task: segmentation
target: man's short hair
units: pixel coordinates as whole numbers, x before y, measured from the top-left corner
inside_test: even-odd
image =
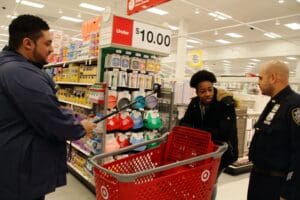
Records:
[[[206,70],[201,70],[199,71],[194,74],[193,75],[190,81],[190,87],[195,88],[197,88],[197,85],[201,82],[206,81],[210,81],[212,83],[216,83],[217,81],[217,80],[214,74],[213,73]]]
[[[41,38],[42,32],[40,31],[45,31],[50,29],[48,25],[44,20],[37,16],[29,15],[21,15],[19,16],[13,20],[9,26],[9,47],[14,50],[16,50],[21,46],[23,39],[27,37],[34,41],[35,42],[40,36]]]

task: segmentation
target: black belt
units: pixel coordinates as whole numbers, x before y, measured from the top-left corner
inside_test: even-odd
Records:
[[[270,170],[263,169],[259,168],[258,167],[254,165],[252,169],[253,169],[254,172],[264,175],[268,176],[279,177],[286,177],[287,173],[282,171]]]

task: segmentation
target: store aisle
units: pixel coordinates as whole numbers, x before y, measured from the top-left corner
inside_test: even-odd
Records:
[[[77,179],[72,174],[68,173],[67,178],[67,186],[62,187],[58,189],[53,193],[50,194],[46,196],[46,200],[95,200],[95,195]]]
[[[247,189],[249,177],[249,173],[244,174],[237,176],[231,176],[227,174],[223,173],[220,178],[219,183],[217,199],[215,200],[246,200]],[[85,186],[74,177],[70,174],[68,174],[68,185],[64,187],[60,188],[54,193],[50,194],[46,196],[46,200],[95,200],[95,195],[88,190]]]
[[[216,200],[246,200],[247,191],[249,178],[249,173],[242,174],[237,176],[232,176],[225,173],[223,173],[220,178],[219,180],[217,197]]]

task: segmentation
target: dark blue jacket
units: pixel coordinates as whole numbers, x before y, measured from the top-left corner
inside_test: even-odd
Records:
[[[48,75],[37,66],[27,61],[24,57],[17,53],[5,48],[0,54],[0,158],[1,162],[0,167],[0,200],[32,200],[55,190],[55,188],[66,184],[66,140],[71,140],[78,139],[85,134],[83,127],[79,124],[75,122],[73,116],[66,111],[59,108],[59,103],[55,95],[54,83]]]
[[[249,153],[249,158],[257,167],[268,171],[273,170],[288,173],[286,181],[282,187],[281,196],[289,200],[300,200],[300,95],[296,93],[288,86],[282,90],[274,97],[269,101],[254,127],[255,127],[255,133],[251,142]]]

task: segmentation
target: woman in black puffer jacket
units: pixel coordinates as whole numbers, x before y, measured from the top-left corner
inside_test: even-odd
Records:
[[[201,70],[193,75],[190,81],[190,86],[196,89],[197,96],[192,99],[188,107],[184,116],[180,121],[180,125],[192,127],[198,129],[204,130],[210,132],[212,136],[212,140],[216,142],[219,141],[226,142],[228,145],[228,150],[224,153],[222,157],[218,175],[219,176],[224,169],[230,164],[237,160],[238,156],[237,131],[236,123],[235,102],[232,95],[224,90],[218,89],[212,85],[216,82],[216,78],[214,74],[210,72],[205,70]],[[216,184],[212,195],[212,199],[215,199],[216,193]]]

